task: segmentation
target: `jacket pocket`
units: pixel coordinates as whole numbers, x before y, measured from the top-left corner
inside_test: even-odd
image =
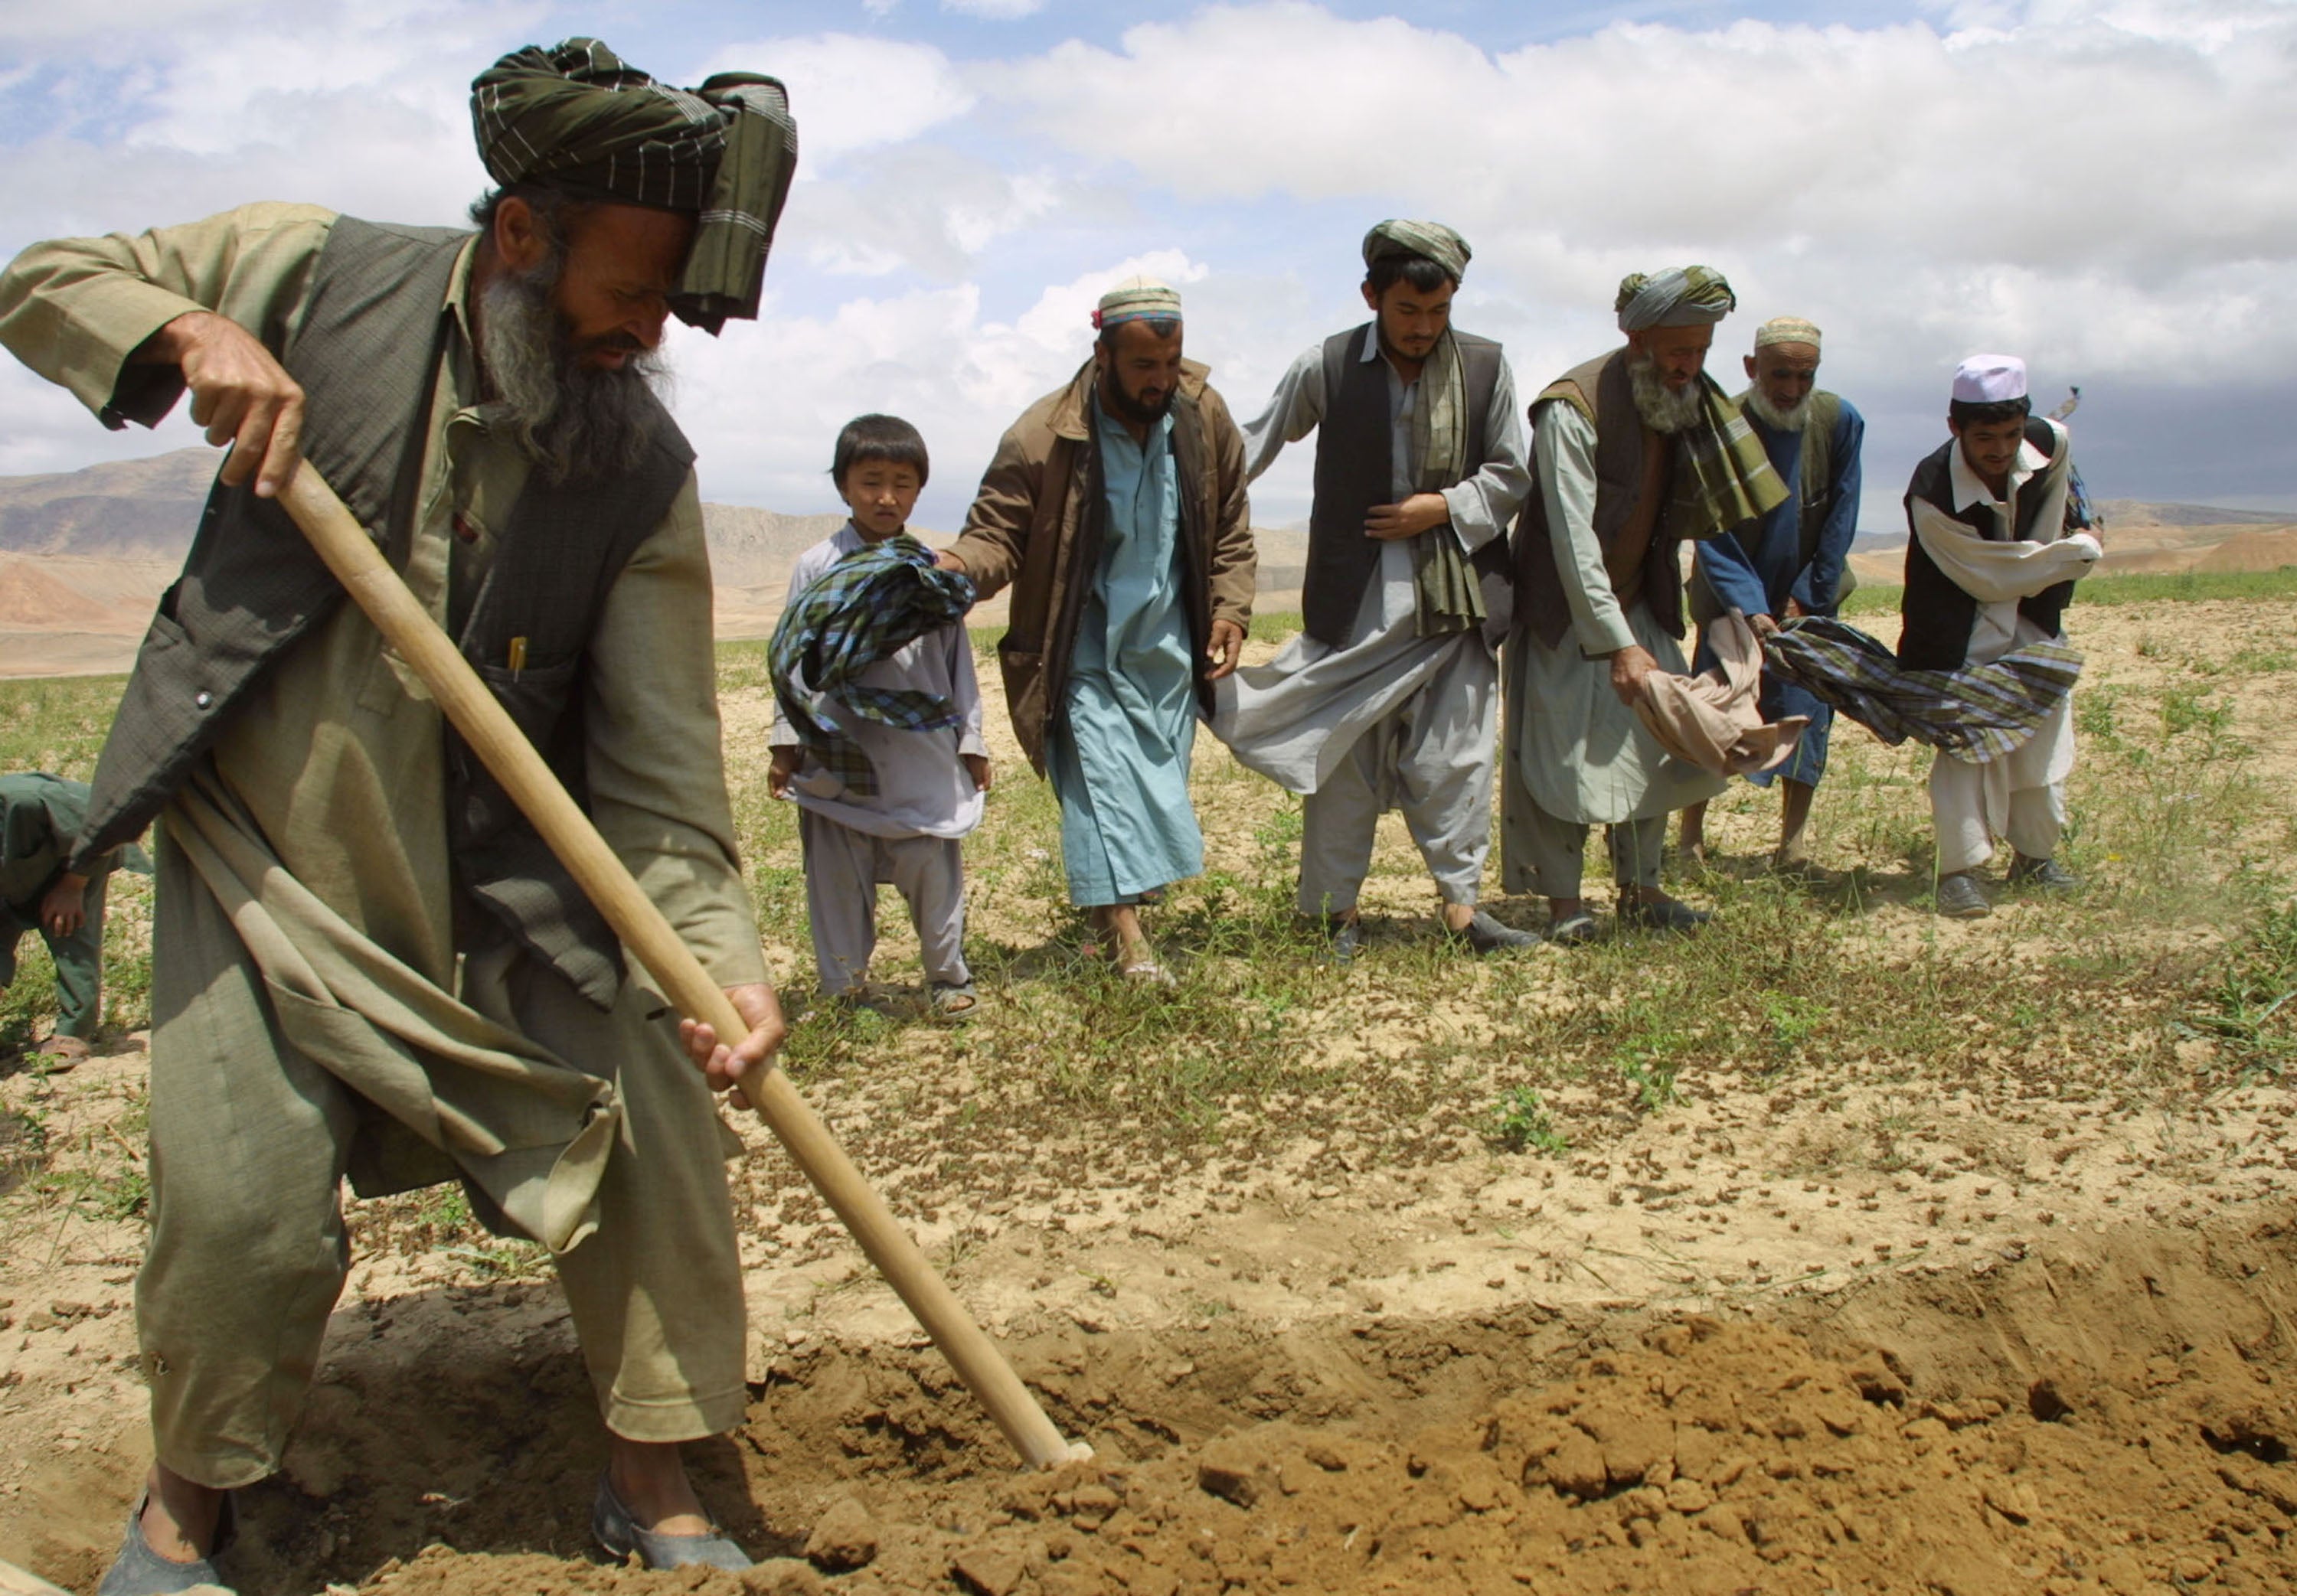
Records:
[[[522,734],[547,761],[552,758],[579,675],[580,658],[573,657],[555,663],[528,664],[515,672],[506,666],[480,664],[473,666],[478,675]],[[492,837],[517,818],[516,806],[459,736],[452,744],[465,804],[463,836],[469,842]]]

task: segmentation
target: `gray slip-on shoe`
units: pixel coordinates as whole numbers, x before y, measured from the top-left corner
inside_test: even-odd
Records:
[[[1990,915],[1991,906],[1975,876],[1971,872],[1955,872],[1940,876],[1935,887],[1934,901],[1937,913],[1943,917],[1959,919],[1974,919]]]
[[[1624,926],[1670,934],[1691,934],[1703,928],[1712,917],[1709,911],[1700,910],[1670,897],[1652,902],[1639,899],[1622,899],[1617,912],[1619,922]]]
[[[98,1585],[98,1596],[170,1596],[202,1586],[229,1590],[212,1560],[231,1543],[235,1518],[230,1496],[226,1495],[218,1518],[214,1546],[208,1557],[184,1563],[164,1558],[152,1549],[142,1531],[140,1520],[148,1503],[148,1493],[139,1493],[128,1522],[119,1550]]]
[[[1599,936],[1599,925],[1593,912],[1583,909],[1550,924],[1545,939],[1552,944],[1566,947],[1584,946],[1593,942]]]
[[[1332,965],[1346,966],[1351,964],[1362,948],[1363,926],[1360,918],[1336,914],[1302,914],[1298,922],[1305,933],[1322,942],[1322,958]]]
[[[1542,939],[1536,933],[1507,926],[1479,908],[1475,910],[1467,925],[1457,931],[1445,926],[1445,935],[1451,941],[1465,944],[1479,956],[1504,950],[1511,950],[1527,949],[1537,945]]]
[[[2006,876],[2008,884],[2054,893],[2069,893],[2078,890],[2082,884],[2079,878],[2051,858],[2036,859],[2021,853],[2015,855]]]
[[[602,1471],[593,1509],[591,1526],[596,1542],[614,1559],[625,1562],[634,1552],[646,1568],[658,1570],[698,1565],[738,1572],[753,1567],[752,1559],[715,1526],[702,1534],[665,1534],[641,1528],[612,1487],[609,1473]]]

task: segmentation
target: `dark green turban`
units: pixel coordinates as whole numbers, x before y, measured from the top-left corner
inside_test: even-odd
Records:
[[[1362,250],[1367,269],[1385,259],[1413,256],[1428,259],[1443,268],[1458,285],[1471,258],[1471,250],[1456,231],[1443,224],[1428,221],[1392,218],[1378,224],[1365,234]]]
[[[797,160],[796,131],[781,83],[753,73],[720,73],[691,91],[665,85],[627,65],[600,41],[577,37],[547,50],[531,45],[502,57],[473,83],[472,113],[482,160],[498,185],[539,184],[589,198],[696,214],[698,226],[671,307],[682,320],[716,333],[726,319],[756,317],[767,256]]]

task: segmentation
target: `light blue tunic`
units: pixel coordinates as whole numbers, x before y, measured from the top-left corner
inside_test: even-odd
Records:
[[[1094,406],[1106,501],[1106,527],[1096,576],[1084,603],[1061,712],[1047,736],[1047,771],[1062,808],[1063,850],[1071,901],[1080,907],[1127,903],[1202,869],[1202,837],[1187,791],[1195,724],[1195,666],[1182,596],[1180,496],[1169,414],[1150,429],[1145,448],[1100,408],[1097,393]]]

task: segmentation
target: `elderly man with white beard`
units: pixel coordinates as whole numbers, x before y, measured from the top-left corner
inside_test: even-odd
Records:
[[[1805,318],[1783,316],[1766,322],[1757,330],[1753,353],[1742,358],[1750,386],[1737,399],[1789,494],[1768,514],[1697,546],[1690,597],[1692,614],[1702,630],[1696,668],[1715,664],[1707,629],[1731,610],[1741,613],[1758,636],[1767,636],[1787,619],[1832,614],[1853,585],[1846,564],[1858,514],[1864,422],[1855,406],[1815,384],[1821,360],[1821,329]],[[1823,699],[1766,670],[1761,688],[1760,714],[1766,722],[1797,715],[1808,720],[1791,758],[1778,769],[1749,776],[1758,786],[1781,782],[1782,819],[1772,868],[1794,872],[1809,868],[1803,839],[1816,788],[1824,770],[1832,710]],[[1686,856],[1704,855],[1704,801],[1684,810],[1681,842]]]
[[[1506,650],[1503,809],[1503,877],[1510,891],[1535,891],[1550,899],[1550,939],[1565,944],[1590,941],[1597,928],[1581,890],[1586,830],[1605,823],[1622,926],[1670,933],[1695,931],[1708,917],[1662,892],[1658,876],[1667,813],[1719,793],[1723,780],[1667,753],[1637,720],[1633,705],[1651,671],[1684,672],[1681,541],[1710,539],[1784,502],[1786,489],[1740,409],[1703,369],[1715,326],[1736,304],[1722,274],[1696,266],[1625,278],[1614,303],[1626,345],[1580,365],[1544,388],[1532,402],[1534,486],[1515,539],[1517,613]]]

